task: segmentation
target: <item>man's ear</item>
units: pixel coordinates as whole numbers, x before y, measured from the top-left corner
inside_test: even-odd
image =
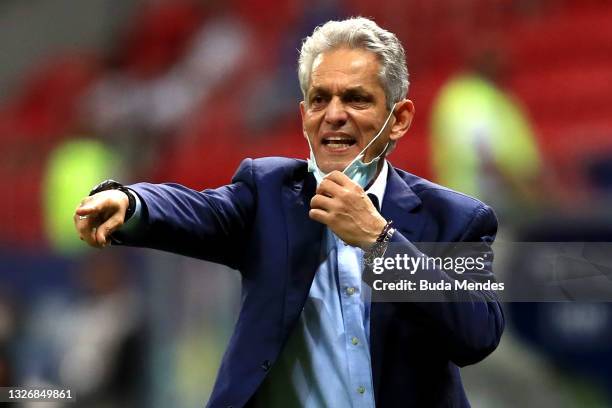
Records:
[[[396,104],[394,116],[395,116],[395,120],[391,128],[389,137],[391,141],[395,141],[401,138],[407,132],[410,127],[415,113],[415,109],[414,105],[412,101],[408,99],[404,99]]]
[[[299,105],[300,109],[301,119],[302,119],[302,123],[304,122],[305,114],[305,109],[306,109],[304,101],[301,101]]]
[[[306,138],[308,137],[307,134],[305,130],[304,122],[305,116],[305,109],[306,109],[304,101],[301,101],[299,105],[300,109],[301,118],[302,122],[302,128],[304,137]]]

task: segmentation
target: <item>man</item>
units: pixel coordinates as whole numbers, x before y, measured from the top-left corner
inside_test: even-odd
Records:
[[[245,159],[229,186],[199,192],[174,184],[153,185],[142,183],[126,188],[115,183],[102,184],[77,209],[74,222],[82,239],[99,248],[113,242],[160,249],[221,263],[241,271],[243,287],[241,311],[221,367],[209,404],[213,407],[230,406],[282,407],[293,406],[321,407],[468,406],[457,366],[475,363],[496,349],[505,322],[498,303],[492,294],[471,290],[465,303],[372,302],[372,288],[362,281],[362,262],[388,252],[423,256],[412,242],[481,242],[487,255],[497,227],[495,216],[486,205],[390,166],[384,157],[409,128],[415,110],[407,98],[408,76],[403,49],[396,36],[363,17],[325,23],[303,42],[299,60],[299,78],[305,100],[300,104],[304,134],[311,149],[310,161],[283,158]],[[426,279],[453,281],[452,275],[440,270],[429,271]],[[470,281],[492,276],[489,261],[479,275],[464,274]]]

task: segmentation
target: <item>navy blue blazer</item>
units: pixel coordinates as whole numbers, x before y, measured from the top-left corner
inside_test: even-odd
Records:
[[[136,234],[114,233],[126,245],[154,248],[227,265],[240,271],[242,278],[242,298],[239,316],[220,369],[208,407],[243,407],[256,399],[258,389],[281,352],[300,315],[319,263],[324,226],[310,219],[308,213],[316,185],[303,160],[283,158],[244,159],[230,185],[200,192],[175,184],[137,184],[130,186],[143,201],[143,218]],[[468,301],[419,303],[371,303],[371,357],[375,398],[377,407],[469,407],[461,381],[458,367],[479,362],[498,346],[504,325],[503,313],[493,294],[473,291]],[[410,242],[481,242],[487,250],[496,233],[497,222],[492,210],[481,202],[390,166],[385,196],[381,211],[386,220],[392,219],[397,230],[393,237],[394,246],[413,253],[416,249]],[[488,263],[481,277],[493,277]],[[433,272],[432,281],[445,277],[442,272]]]

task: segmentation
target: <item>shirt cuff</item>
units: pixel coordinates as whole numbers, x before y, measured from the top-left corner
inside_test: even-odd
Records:
[[[141,219],[142,215],[142,205],[141,201],[139,197],[133,190],[129,189],[130,193],[132,194],[135,199],[135,208],[134,212],[130,218],[119,228],[122,232],[127,233],[134,231],[136,227],[139,223]]]
[[[135,208],[134,212],[130,218],[120,227],[111,235],[111,243],[114,244],[122,245],[127,238],[129,242],[130,237],[134,237],[138,234],[139,226],[142,220],[142,209],[143,207],[142,202],[138,195],[132,190],[128,188],[131,194],[133,194],[135,201]]]

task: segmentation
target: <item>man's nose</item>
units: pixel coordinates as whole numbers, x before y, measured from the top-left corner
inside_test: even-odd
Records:
[[[336,127],[339,127],[345,124],[348,119],[348,116],[344,105],[339,98],[333,97],[329,103],[326,109],[325,116],[325,121],[330,124]]]

